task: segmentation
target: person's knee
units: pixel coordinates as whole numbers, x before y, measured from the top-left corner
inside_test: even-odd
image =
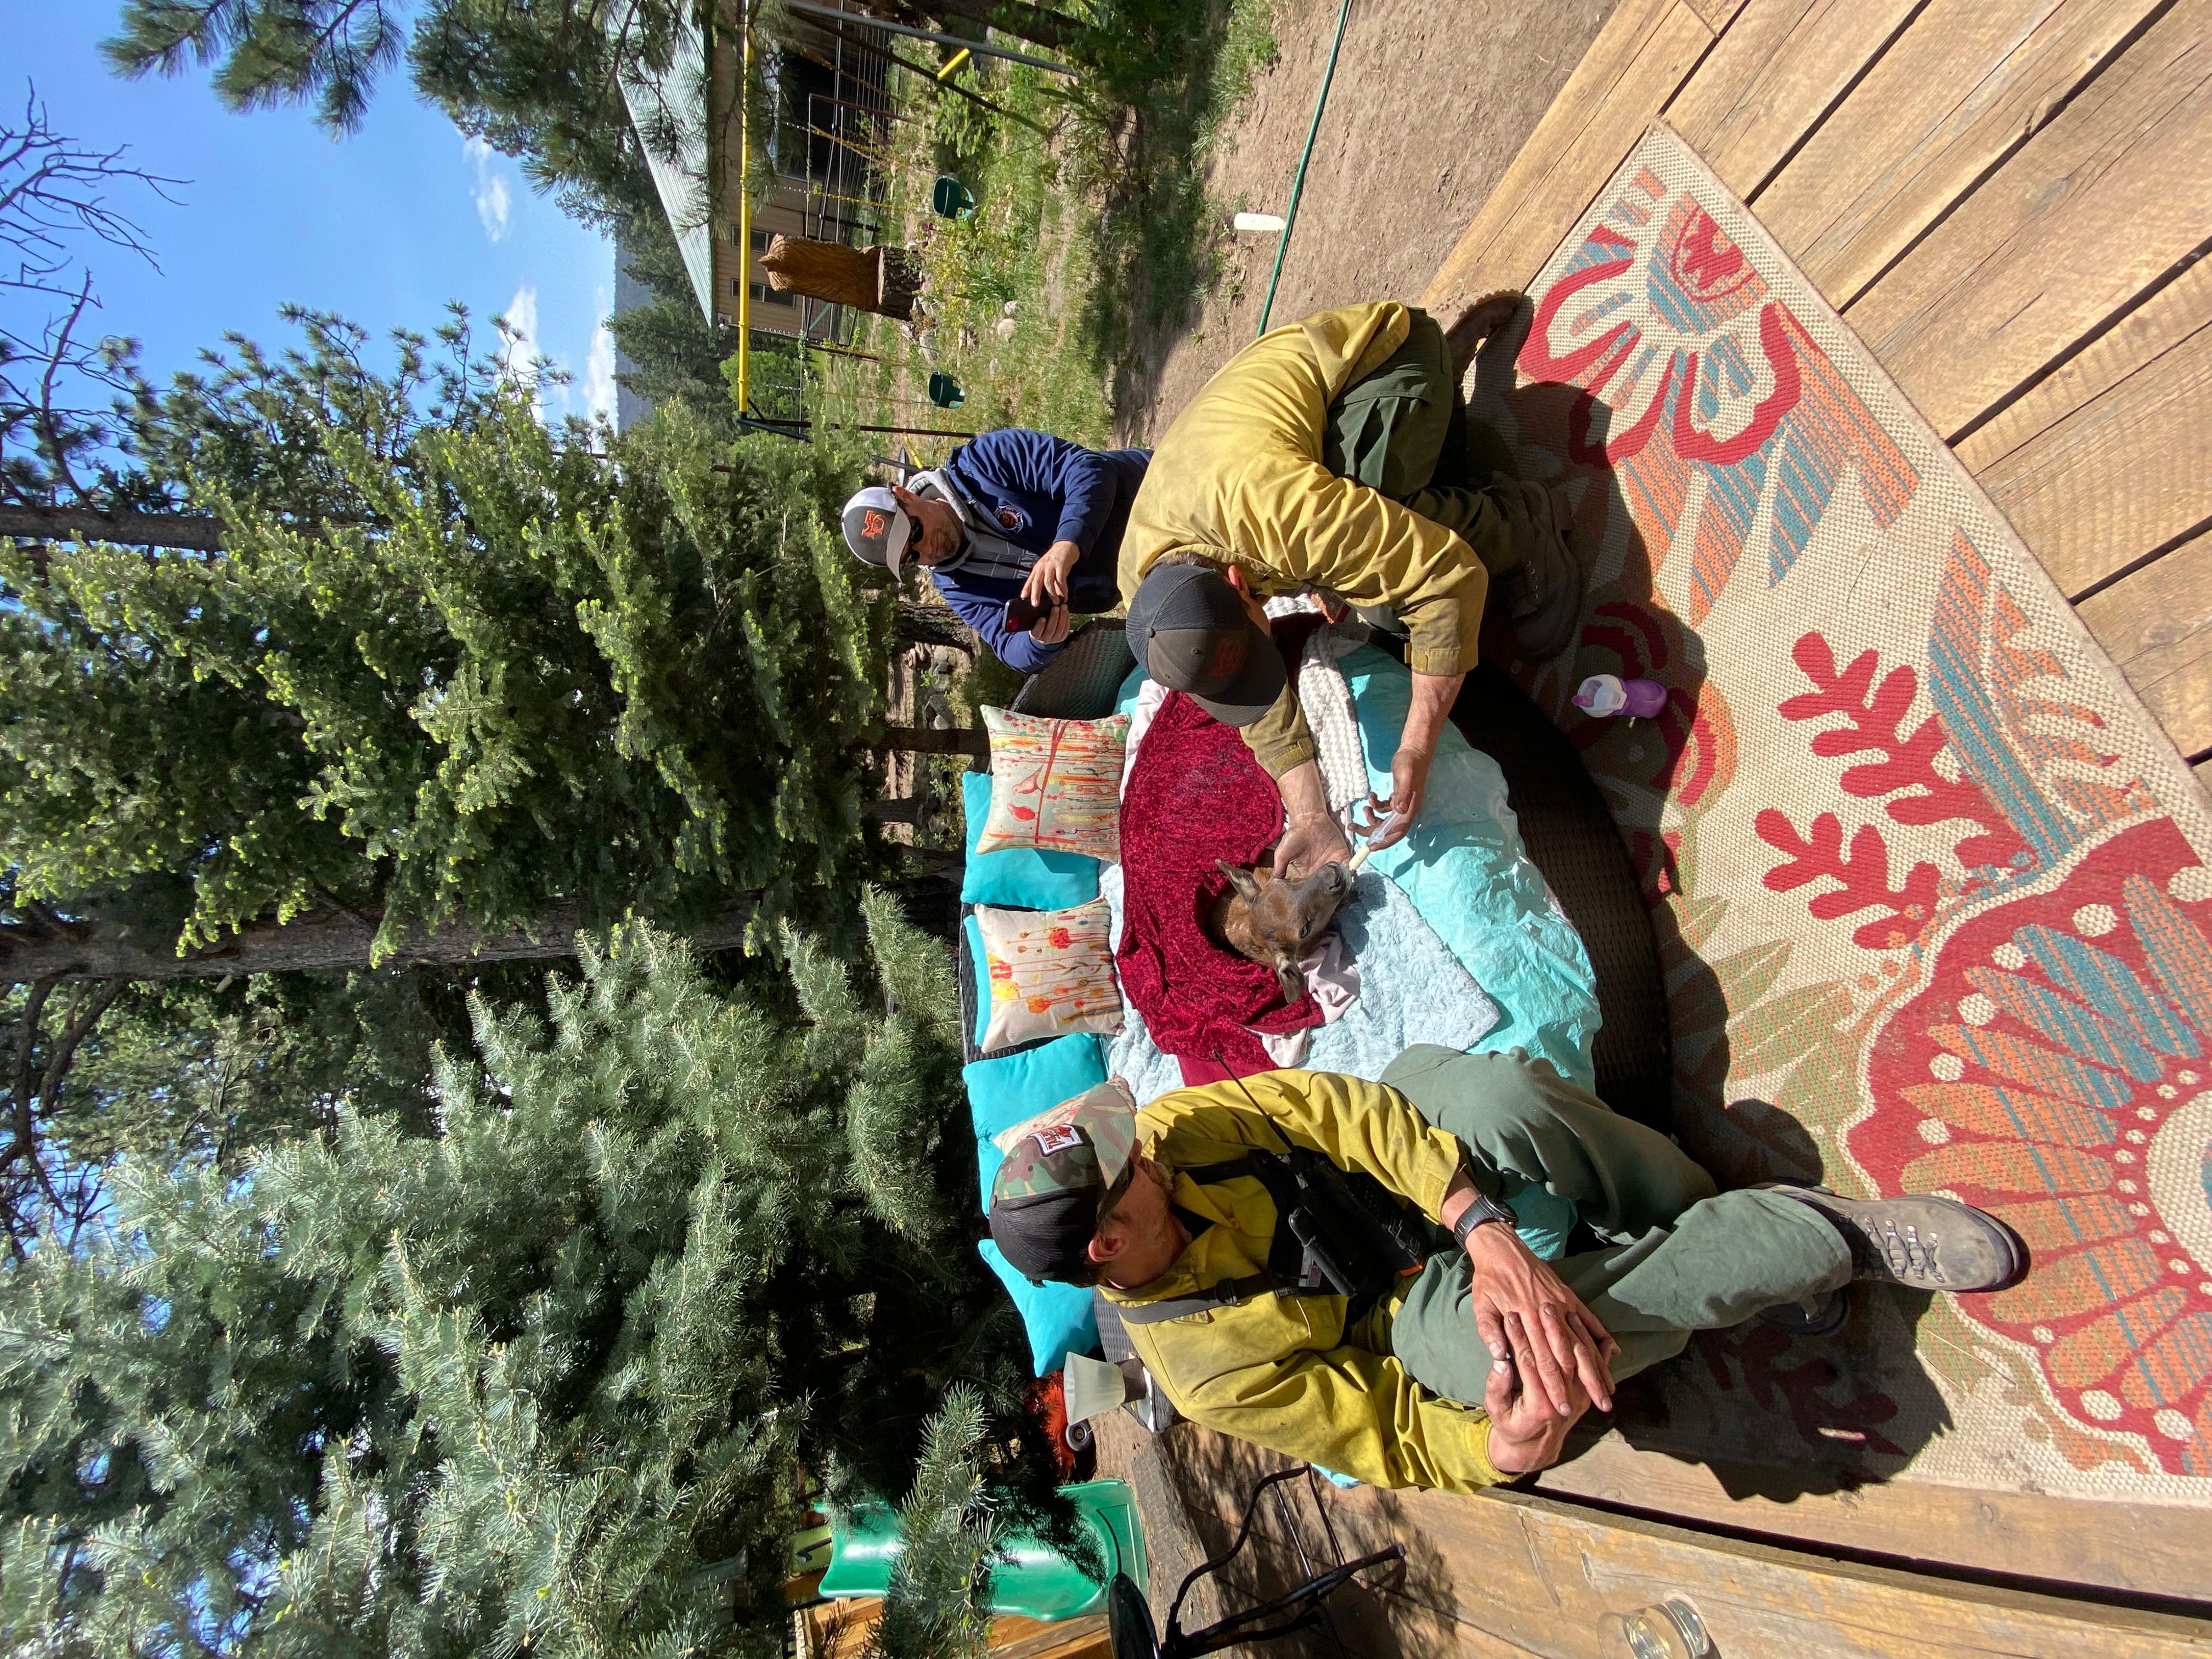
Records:
[[[1555,1121],[1558,1115],[1548,1095],[1555,1086],[1567,1086],[1553,1069],[1519,1049],[1467,1054],[1425,1043],[1406,1050],[1385,1070],[1382,1081],[1407,1096],[1426,1121],[1462,1138],[1484,1140],[1532,1133]]]
[[[1653,1366],[1678,1357],[1687,1346],[1690,1332],[1678,1329],[1613,1333],[1619,1348],[1607,1369],[1613,1382],[1622,1382]]]
[[[1830,1287],[1849,1275],[1849,1254],[1838,1237],[1783,1208],[1789,1202],[1756,1189],[1735,1189],[1705,1198],[1684,1210],[1662,1247],[1611,1287],[1609,1295],[1620,1304],[1653,1316],[1662,1323],[1690,1329],[1729,1328],[1765,1310]]]
[[[1386,1339],[1389,1351],[1411,1377],[1434,1395],[1470,1405],[1480,1405],[1491,1359],[1474,1317],[1470,1297],[1472,1273],[1468,1258],[1456,1249],[1431,1257],[1402,1291]]]

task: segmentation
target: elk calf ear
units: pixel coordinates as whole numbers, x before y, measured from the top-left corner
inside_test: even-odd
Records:
[[[1262,884],[1257,878],[1253,870],[1232,865],[1224,860],[1217,860],[1217,866],[1230,880],[1235,891],[1249,902],[1258,899]]]

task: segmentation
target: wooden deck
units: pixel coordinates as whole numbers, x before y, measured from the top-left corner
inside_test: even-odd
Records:
[[[1623,0],[1421,299],[1440,315],[1492,290],[1526,287],[1654,120],[1670,124],[1762,220],[2004,512],[2203,782],[2212,779],[2212,265],[2197,263],[2212,246],[2212,0]],[[1352,1553],[1395,1535],[1415,1557],[1396,1586],[1347,1618],[1347,1645],[1380,1659],[1425,1653],[1595,1653],[1595,1618],[1686,1587],[1724,1612],[1722,1654],[2158,1654],[2212,1650],[2212,1624],[2175,1614],[2212,1611],[2212,1510],[1905,1483],[1833,1491],[1762,1477],[1756,1447],[1734,1468],[1679,1461],[1596,1431],[1531,1495],[1334,1494],[1325,1498]],[[1149,1448],[1209,1547],[1265,1457],[1187,1425]]]
[[[2212,0],[1624,0],[1423,296],[1434,312],[1531,280],[1653,119],[1670,124],[1753,209],[2006,514],[2189,762],[2212,783],[2212,265],[2197,263],[2212,246]]]
[[[1995,500],[2203,781],[2212,781],[2212,264],[2197,263],[2212,246],[2212,0],[1624,0],[1423,296],[1441,314],[1490,290],[1527,286],[1653,120],[1668,122],[1750,206]],[[2196,1510],[1981,1492],[1912,1483],[1826,1492],[1767,1486],[1754,1467],[1718,1469],[1632,1448],[1614,1432],[1541,1479],[1553,1497],[1897,1559],[2212,1605],[2212,1516]],[[1525,1505],[1510,1531],[1550,1526]]]
[[[1449,1659],[1454,1656],[1543,1656],[1545,1659],[1616,1659],[1599,1632],[1600,1619],[1682,1595],[1699,1612],[1721,1659],[1997,1659],[1997,1656],[2172,1659],[2212,1653],[2212,1621],[2168,1611],[2087,1601],[2011,1584],[1947,1577],[1611,1512],[1541,1493],[1498,1490],[1469,1498],[1431,1492],[1340,1490],[1318,1484],[1255,1508],[1253,1542],[1223,1575],[1224,1589],[1193,1601],[1193,1626],[1288,1589],[1314,1569],[1398,1542],[1407,1551],[1403,1565],[1370,1571],[1370,1586],[1340,1593],[1331,1607],[1335,1643],[1309,1638],[1303,1650],[1315,1659]],[[1285,1460],[1187,1423],[1152,1437],[1119,1413],[1098,1420],[1101,1472],[1128,1479],[1136,1490],[1155,1566],[1151,1600],[1160,1620],[1187,1565],[1221,1554],[1235,1537],[1253,1483]]]

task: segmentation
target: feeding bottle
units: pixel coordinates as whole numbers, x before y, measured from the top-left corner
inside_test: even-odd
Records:
[[[1603,673],[1587,678],[1575,694],[1573,702],[1594,717],[1625,715],[1633,718],[1653,718],[1666,707],[1669,697],[1666,688],[1657,681],[1639,678],[1626,678]]]

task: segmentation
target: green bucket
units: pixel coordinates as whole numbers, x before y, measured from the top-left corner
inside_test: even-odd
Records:
[[[975,195],[956,177],[950,174],[939,174],[935,179],[932,194],[932,210],[939,216],[956,220],[965,219],[972,215],[976,205]]]

